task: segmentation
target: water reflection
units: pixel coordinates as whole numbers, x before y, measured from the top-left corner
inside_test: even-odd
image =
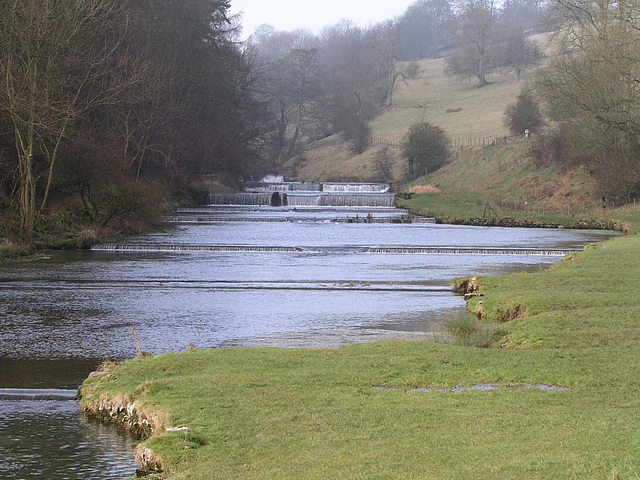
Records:
[[[205,224],[188,224],[171,231],[138,239],[148,244],[263,245],[303,247],[293,252],[256,251],[252,252],[216,251],[152,252],[75,251],[53,252],[43,261],[0,265],[0,388],[74,388],[103,360],[131,357],[136,353],[129,327],[134,327],[142,349],[154,353],[182,351],[192,347],[263,346],[331,347],[355,342],[430,332],[436,323],[465,310],[463,298],[453,295],[449,285],[453,278],[471,275],[487,275],[545,269],[559,257],[522,255],[472,255],[366,254],[366,247],[530,247],[543,249],[576,247],[608,237],[600,232],[462,227],[421,224],[351,224],[316,218],[317,212],[268,211],[268,215],[287,215],[286,222],[259,223],[260,211],[209,210],[213,217]],[[112,429],[91,423],[79,413],[77,402],[0,402],[0,478],[120,478],[133,475],[132,439],[115,435]],[[236,215],[232,223],[215,215]],[[300,222],[292,222],[288,216],[301,214]],[[241,221],[244,214],[252,221]]]
[[[77,402],[71,401],[0,401],[0,478],[10,478],[15,480],[46,479],[99,479],[103,480],[120,479],[132,476],[136,468],[132,453],[135,446],[135,439],[124,432],[120,435],[113,435],[113,428],[93,422],[80,412]]]

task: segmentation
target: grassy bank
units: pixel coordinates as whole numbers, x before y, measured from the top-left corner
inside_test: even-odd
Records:
[[[505,322],[500,330],[503,335],[488,349],[455,346],[434,342],[390,342],[349,346],[334,350],[236,349],[186,352],[133,360],[109,366],[105,375],[88,379],[83,390],[83,407],[96,411],[110,398],[112,411],[125,412],[127,404],[139,422],[143,418],[155,426],[156,433],[143,444],[162,459],[163,478],[220,479],[352,478],[497,479],[628,479],[640,477],[639,378],[640,354],[639,262],[640,236],[627,235],[585,250],[541,273],[481,278],[470,306],[484,322]],[[437,392],[432,389],[495,383],[502,388],[488,391]],[[543,385],[567,387],[559,391],[530,388]],[[166,426],[186,428],[166,432]],[[627,220],[635,219],[635,212],[628,212]]]

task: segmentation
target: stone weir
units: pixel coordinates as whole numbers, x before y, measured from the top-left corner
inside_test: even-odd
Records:
[[[279,207],[283,206],[328,207],[358,207],[381,208],[393,208],[395,204],[395,195],[388,193],[358,193],[296,192],[282,193],[278,192],[268,193],[252,193],[244,192],[241,193],[209,194],[208,205],[261,206]]]
[[[246,192],[309,192],[328,192],[351,193],[387,193],[390,189],[389,183],[375,183],[371,182],[367,183],[354,182],[350,183],[344,182],[267,182],[256,182],[248,181],[243,183],[243,190]]]
[[[395,195],[389,192],[390,184],[382,183],[294,182],[245,182],[243,187],[245,191],[237,193],[209,194],[208,205],[265,206],[275,207],[286,206],[343,207],[381,207],[386,208],[395,206]]]
[[[78,394],[77,390],[53,389],[17,389],[7,388],[5,389],[0,389],[0,400],[9,400],[22,401],[27,400],[31,401],[42,400],[75,400]]]

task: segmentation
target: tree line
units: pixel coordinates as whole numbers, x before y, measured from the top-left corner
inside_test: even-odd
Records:
[[[530,94],[556,128],[537,145],[536,158],[563,158],[565,162],[586,162],[605,185],[608,196],[622,190],[628,198],[640,185],[637,108],[637,4],[556,0],[542,3],[531,0],[508,0],[498,5],[494,0],[418,0],[401,16],[364,29],[346,21],[325,28],[318,36],[305,31],[281,32],[263,25],[245,42],[238,42],[241,19],[230,16],[231,0],[0,0],[0,208],[4,234],[16,233],[27,241],[52,225],[52,215],[65,210],[83,221],[100,226],[152,218],[165,198],[192,200],[205,188],[203,177],[226,185],[278,171],[285,161],[300,153],[307,143],[340,132],[357,153],[370,145],[370,121],[393,102],[394,94],[403,79],[420,74],[415,59],[447,55],[447,72],[462,80],[473,78],[483,87],[488,71],[510,68],[516,80],[523,69],[540,63],[539,46],[527,39],[545,17],[563,51],[540,73]],[[435,169],[442,160],[430,161],[410,144],[415,175]],[[425,144],[422,134],[445,140],[444,133],[425,125],[413,128],[406,139]],[[622,166],[628,174],[624,181],[612,174]]]
[[[564,168],[581,168],[597,182],[597,195],[602,197],[603,208],[612,203],[618,205],[631,202],[640,195],[640,21],[640,3],[636,0],[616,2],[565,0],[554,0],[549,6],[545,20],[552,34],[552,42],[557,51],[536,74],[532,81],[506,112],[507,125],[520,132],[525,127],[540,131],[532,143],[529,153],[539,165],[545,166],[553,163]]]
[[[64,0],[1,0],[0,9],[0,198],[5,228],[29,241],[35,232],[46,227],[47,213],[62,203],[66,209],[81,213],[84,219],[98,225],[149,216],[162,198],[184,193],[198,176],[211,172],[231,178],[249,174],[258,164],[267,129],[267,107],[256,98],[259,85],[251,58],[233,41],[234,19],[229,17],[229,0]]]

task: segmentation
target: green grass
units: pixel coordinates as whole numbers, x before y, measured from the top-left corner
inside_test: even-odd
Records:
[[[254,349],[201,350],[128,361],[113,368],[113,378],[85,388],[84,406],[94,403],[102,396],[125,396],[142,402],[141,410],[165,412],[171,425],[189,427],[189,432],[163,433],[144,442],[163,458],[167,479],[409,478],[414,479],[636,479],[640,477],[640,396],[640,354],[640,288],[639,235],[626,235],[585,250],[541,273],[479,278],[479,296],[471,299],[470,310],[481,311],[483,321],[493,323],[515,317],[499,328],[503,335],[494,348],[484,349],[431,342],[390,342],[349,346],[334,350]],[[415,392],[412,387],[432,388],[494,383],[513,387],[493,391]],[[567,386],[562,392],[512,388],[532,384]]]
[[[470,139],[510,135],[503,123],[503,115],[508,104],[513,103],[520,92],[522,84],[513,84],[511,75],[495,73],[489,76],[489,85],[478,89],[475,83],[461,83],[443,74],[444,59],[420,61],[421,73],[417,78],[399,82],[393,105],[370,123],[372,139],[392,142],[397,146],[412,124],[425,120],[444,129],[453,140],[466,142]],[[303,154],[287,163],[284,173],[288,179],[310,181],[334,179],[365,181],[375,180],[372,165],[375,148],[371,148],[360,156],[350,151],[339,134],[307,146]],[[396,179],[400,180],[404,173],[399,148],[395,148]],[[462,109],[454,113],[447,113],[447,109]],[[527,79],[528,73],[522,78]]]
[[[446,131],[452,139],[467,139],[481,137],[510,135],[507,128],[503,125],[504,113],[508,104],[513,103],[521,88],[521,84],[514,84],[512,74],[493,74],[488,77],[489,83],[486,87],[478,88],[475,82],[460,83],[443,73],[444,59],[419,61],[422,75],[399,83],[393,106],[378,117],[371,124],[373,137],[400,140],[412,124],[422,120],[423,116],[425,120],[438,126]],[[447,110],[459,110],[458,112],[447,113]]]

